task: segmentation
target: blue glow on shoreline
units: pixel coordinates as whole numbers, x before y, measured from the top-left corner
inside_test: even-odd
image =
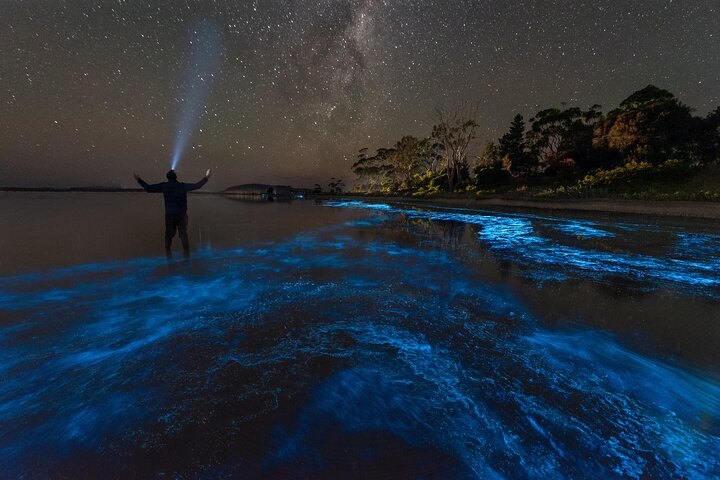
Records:
[[[271,243],[234,250],[201,252],[188,264],[152,259],[79,266],[0,280],[0,373],[0,469],[10,477],[78,476],[87,462],[107,466],[106,477],[129,475],[132,460],[189,477],[213,461],[231,470],[208,471],[208,477],[229,472],[267,478],[321,477],[336,458],[333,444],[349,448],[356,437],[382,435],[426,457],[443,459],[442,469],[456,478],[712,478],[720,473],[720,386],[708,375],[631,351],[609,335],[594,331],[553,331],[546,328],[512,290],[484,280],[436,243],[427,248],[390,241],[379,235],[352,236],[352,229],[394,228],[386,219],[373,217]],[[667,284],[703,290],[699,280],[713,278],[705,258],[677,263],[661,258],[623,254],[614,262],[602,251],[583,252],[586,264],[578,263],[578,249],[539,235],[536,220],[469,214],[465,219],[481,227],[478,238],[499,254],[516,255],[544,277],[546,263],[567,257],[557,272],[573,275],[615,272],[633,277],[635,269],[657,269],[665,275],[686,272]],[[229,449],[204,457],[202,447],[189,452],[195,470],[159,463],[187,444],[189,437],[201,447],[208,443]],[[259,458],[247,455],[247,437],[263,451]],[[380,454],[367,447],[353,461]],[[437,220],[462,222],[450,211]],[[378,206],[377,211],[407,214]]]
[[[538,227],[546,227],[588,239],[617,238],[619,233],[598,228],[598,223],[516,214],[506,215],[489,212],[467,213],[396,208],[386,204],[368,204],[357,201],[328,202],[328,206],[335,207],[376,210],[391,214],[401,214],[411,218],[419,218],[434,221],[454,221],[478,226],[477,236],[493,250],[504,256],[533,267],[535,278],[539,279],[544,275],[547,280],[566,278],[567,274],[587,276],[599,280],[608,275],[621,275],[658,284],[670,283],[686,288],[699,288],[717,289],[720,283],[720,236],[677,234],[682,255],[663,257],[626,253],[616,253],[590,248],[582,248],[562,244],[538,233]],[[638,226],[622,225],[617,230],[633,233]],[[706,294],[716,297],[720,296],[720,292],[709,290]],[[693,250],[702,244],[702,251]]]

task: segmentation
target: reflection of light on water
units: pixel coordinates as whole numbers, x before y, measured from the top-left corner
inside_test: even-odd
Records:
[[[154,465],[159,457],[136,458],[148,448],[160,448],[171,463],[190,432],[212,440],[228,431],[227,438],[212,442],[230,450],[192,459],[201,467],[211,461],[262,465],[264,476],[282,478],[284,464],[300,478],[321,476],[334,460],[333,438],[349,440],[367,432],[384,434],[441,462],[456,477],[574,478],[589,477],[713,477],[720,469],[715,453],[720,449],[720,386],[703,377],[629,351],[610,337],[591,332],[557,333],[540,328],[533,315],[510,291],[484,283],[442,249],[401,245],[371,236],[363,241],[345,230],[385,225],[371,218],[258,248],[200,254],[189,264],[169,264],[154,260],[86,266],[0,280],[1,313],[8,318],[0,326],[0,469],[15,477],[32,467],[39,477],[78,452],[93,452],[95,463],[113,465],[117,458]],[[544,268],[542,255],[557,255],[557,248],[537,234],[532,222],[522,218],[499,219],[466,214],[488,236],[482,239],[501,252],[517,250]],[[264,447],[260,458],[246,458],[237,443],[246,438]],[[271,423],[262,439],[257,423],[248,431],[245,425],[265,418]],[[295,403],[297,415],[273,417]],[[378,453],[363,451],[356,462]],[[655,268],[671,270],[660,258]],[[100,450],[113,437],[114,449]],[[594,268],[609,268],[605,257]]]
[[[568,220],[555,224],[554,228],[564,233],[574,236],[586,238],[608,238],[615,237],[616,234],[596,227],[594,223],[569,220]]]
[[[596,334],[560,334],[536,333],[526,339],[539,350],[548,350],[552,359],[551,367],[557,371],[563,370],[568,377],[576,376],[577,358],[581,358],[588,364],[593,366],[593,372],[577,376],[578,380],[591,379],[589,383],[599,379],[615,391],[622,393],[642,396],[648,403],[660,409],[663,414],[673,412],[697,423],[704,418],[720,418],[720,386],[697,378],[676,368],[663,365],[626,350],[611,341]]]
[[[712,235],[692,233],[681,233],[677,235],[678,241],[675,247],[674,255],[682,258],[695,259],[699,256],[711,256],[716,258],[720,258],[720,235]]]
[[[376,210],[436,221],[454,221],[479,226],[477,236],[491,248],[517,261],[533,267],[531,274],[534,279],[561,280],[571,273],[597,278],[609,275],[622,275],[635,280],[644,280],[662,283],[668,282],[687,288],[720,286],[720,256],[710,256],[706,254],[720,252],[720,236],[678,234],[680,255],[676,258],[622,253],[612,253],[595,249],[589,244],[583,248],[563,244],[538,233],[538,226],[547,227],[571,235],[588,239],[618,237],[620,233],[632,232],[638,226],[620,225],[617,233],[598,228],[597,222],[571,220],[525,215],[494,214],[489,212],[471,213],[406,209],[385,204],[368,204],[351,200],[350,202],[329,202],[329,206]]]

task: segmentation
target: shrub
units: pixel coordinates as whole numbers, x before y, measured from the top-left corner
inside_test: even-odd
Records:
[[[622,182],[628,182],[652,171],[653,165],[648,162],[642,162],[630,161],[624,165],[608,170],[598,170],[591,174],[586,176],[578,182],[578,186],[590,188],[605,186],[609,186]]]
[[[444,173],[435,173],[428,171],[422,174],[416,174],[414,177],[414,182],[416,186],[416,191],[412,194],[415,196],[425,196],[438,194],[448,189],[447,175]]]

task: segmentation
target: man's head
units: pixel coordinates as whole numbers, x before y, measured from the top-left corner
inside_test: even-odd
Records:
[[[166,176],[169,181],[175,181],[177,180],[177,176],[176,172],[172,169],[167,172]]]

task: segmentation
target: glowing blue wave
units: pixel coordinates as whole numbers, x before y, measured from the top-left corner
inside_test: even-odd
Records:
[[[624,251],[616,252],[606,245],[602,250],[589,240],[621,237],[645,227],[651,236],[656,227],[626,224],[600,226],[597,222],[514,214],[499,214],[487,211],[470,213],[447,211],[423,210],[352,201],[344,202],[328,202],[329,206],[335,207],[368,209],[435,221],[453,221],[478,226],[477,237],[499,254],[532,267],[531,273],[536,280],[563,280],[569,275],[580,275],[601,280],[609,276],[620,275],[638,281],[645,281],[658,287],[670,284],[689,289],[703,288],[706,294],[717,297],[720,284],[720,236],[702,234],[674,233],[678,243],[675,254],[660,257]],[[586,240],[582,247],[563,243],[543,234],[543,229],[567,234]]]
[[[8,477],[148,476],[294,478],[338,476],[359,465],[394,466],[411,475],[460,478],[713,478],[720,474],[720,386],[705,375],[632,352],[610,336],[592,331],[562,332],[546,330],[510,290],[486,282],[439,244],[400,244],[372,234],[358,237],[353,231],[394,228],[372,217],[281,242],[230,251],[200,253],[188,265],[149,259],[134,262],[90,265],[0,280],[0,425],[0,467]],[[536,236],[533,222],[469,214],[464,218],[488,230],[483,240],[500,251],[517,248],[543,266],[530,248],[555,256],[550,240]],[[596,268],[608,268],[607,259],[598,257]],[[686,274],[672,281],[685,286]],[[451,212],[440,220],[458,220]],[[397,213],[385,205],[377,209]],[[669,269],[661,260],[655,267]]]

